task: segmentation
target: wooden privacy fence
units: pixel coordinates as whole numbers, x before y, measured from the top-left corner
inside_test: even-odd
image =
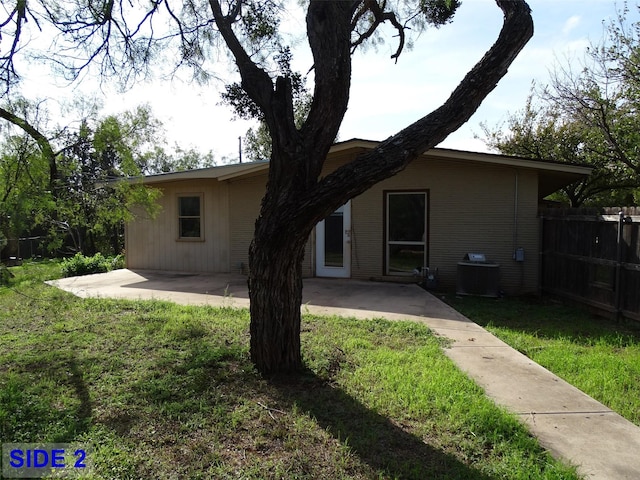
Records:
[[[10,239],[6,240],[6,245],[4,248],[0,248],[0,261],[10,259],[12,258],[17,259],[29,258],[46,257],[47,253],[45,247],[47,237],[43,236],[34,236],[29,237]]]
[[[542,230],[541,251],[541,287],[543,291],[575,300],[614,314],[640,321],[640,208],[590,210],[549,210],[541,213]]]

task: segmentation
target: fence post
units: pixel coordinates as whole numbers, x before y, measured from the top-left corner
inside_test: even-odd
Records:
[[[622,249],[623,236],[624,216],[623,211],[619,212],[617,239],[616,264],[615,293],[615,301],[616,319],[620,321],[622,314],[622,307],[621,303],[622,299]]]
[[[541,213],[539,220],[539,228],[538,249],[539,253],[538,258],[538,295],[542,296],[544,288],[544,238],[545,218],[544,213]]]

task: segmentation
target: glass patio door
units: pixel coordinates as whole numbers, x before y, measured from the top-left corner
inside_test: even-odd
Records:
[[[350,277],[351,245],[351,221],[350,200],[327,217],[326,219],[318,223],[316,227],[316,275],[320,277],[333,277],[346,278]]]

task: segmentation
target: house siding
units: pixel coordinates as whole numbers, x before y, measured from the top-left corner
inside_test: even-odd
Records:
[[[428,191],[428,267],[438,268],[440,288],[451,290],[456,287],[457,265],[468,252],[484,253],[489,260],[500,264],[501,288],[509,294],[537,291],[539,226],[537,217],[538,173],[533,169],[457,160],[428,157],[413,162],[402,172],[372,187],[351,201],[351,277],[359,279],[385,279],[384,264],[385,249],[384,240],[385,219],[384,212],[385,191]],[[153,220],[141,218],[127,225],[126,240],[127,264],[129,268],[192,271],[248,273],[248,252],[267,179],[266,173],[255,173],[249,176],[223,180],[194,180],[158,184],[164,193],[160,201],[163,211]],[[204,228],[205,238],[203,242],[177,242],[177,194],[202,193],[204,197]],[[303,267],[303,276],[315,275],[315,230],[308,240]],[[328,159],[324,175],[346,162],[345,156]],[[525,250],[525,262],[514,262],[513,253],[518,246]]]
[[[162,193],[159,203],[162,211],[153,219],[147,218],[138,210],[138,218],[127,225],[125,249],[128,269],[153,269],[177,271],[216,272],[229,272],[229,203],[228,186],[215,180],[203,180],[199,181],[175,182],[158,186]],[[178,241],[178,226],[177,197],[182,194],[202,194],[203,199],[202,212],[202,230],[204,234],[204,241]]]
[[[254,177],[229,182],[230,218],[230,230],[232,239],[231,250],[231,268],[233,273],[248,273],[248,250],[254,234],[255,222],[259,213],[261,201],[265,191],[267,178],[265,174]]]
[[[266,188],[267,175],[263,174],[246,179],[233,180],[229,184],[230,220],[230,231],[232,236],[231,251],[231,271],[237,273],[248,273],[248,252],[254,233],[256,220],[259,214],[261,202]],[[303,276],[308,277],[313,275],[313,245],[311,237],[307,243],[303,265]]]
[[[352,201],[352,278],[384,278],[384,232],[385,226],[384,211],[385,191],[428,191],[428,267],[438,268],[440,284],[445,288],[451,289],[455,287],[458,263],[467,252],[485,253],[489,260],[501,264],[501,287],[510,293],[536,291],[538,263],[537,176],[535,171],[518,170],[506,167],[473,166],[465,163],[430,159],[425,162],[413,162],[405,171],[376,185]],[[514,209],[516,174],[518,179],[517,226],[517,238],[514,237]],[[518,246],[525,249],[525,263],[516,263],[513,259],[513,252]]]

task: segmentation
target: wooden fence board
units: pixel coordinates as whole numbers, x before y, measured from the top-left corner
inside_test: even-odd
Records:
[[[625,209],[582,210],[569,212],[556,210],[542,213],[541,278],[542,290],[631,318],[640,320],[640,208],[633,207]],[[619,215],[611,215],[616,211],[623,211],[623,221]]]

